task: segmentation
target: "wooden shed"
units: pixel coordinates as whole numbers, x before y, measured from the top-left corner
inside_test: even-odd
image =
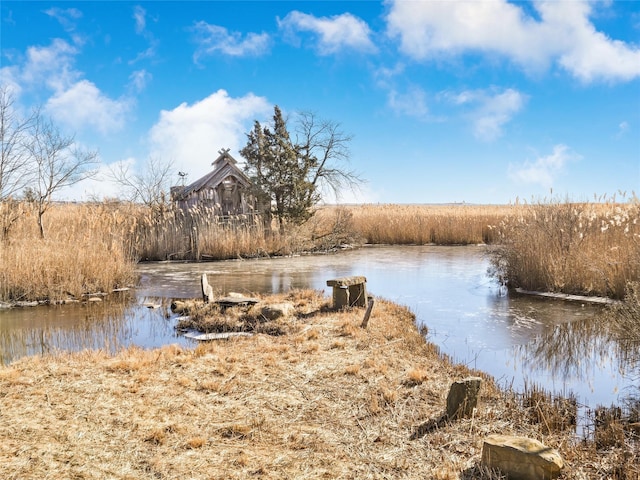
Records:
[[[203,207],[211,209],[215,215],[226,216],[256,213],[256,201],[254,196],[251,192],[251,182],[244,172],[237,166],[237,162],[229,153],[229,149],[221,149],[218,157],[212,164],[214,170],[187,186],[176,186],[171,188],[171,199],[177,207],[186,210],[196,207]]]

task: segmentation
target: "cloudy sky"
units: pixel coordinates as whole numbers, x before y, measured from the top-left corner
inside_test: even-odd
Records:
[[[1,84],[11,89],[17,105],[25,110],[38,106],[83,146],[98,150],[104,171],[119,162],[139,170],[152,158],[174,162],[176,185],[179,171],[187,172],[190,182],[209,171],[219,149],[228,147],[237,159],[255,119],[267,123],[276,104],[292,119],[296,111],[307,111],[340,124],[343,131],[352,135],[350,167],[367,180],[359,192],[345,192],[341,201],[397,203],[504,203],[555,196],[581,201],[622,191],[640,193],[640,1],[552,1],[548,2],[468,1],[257,1],[36,2],[3,0],[1,4]],[[114,195],[114,186],[103,180],[80,185],[66,196],[80,197]]]

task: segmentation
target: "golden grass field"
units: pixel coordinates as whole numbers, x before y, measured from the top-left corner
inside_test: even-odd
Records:
[[[0,239],[0,301],[58,300],[71,296],[79,299],[84,293],[108,292],[115,288],[133,284],[135,280],[135,265],[127,238],[128,219],[132,216],[130,210],[123,209],[116,211],[100,204],[57,205],[45,216],[46,238],[40,239],[34,214],[28,207],[22,211],[19,220],[13,225],[8,238]],[[0,202],[0,218],[3,210],[6,206]]]
[[[284,236],[275,231],[267,234],[261,221],[248,221],[239,217],[221,221],[205,211],[196,211],[189,216],[166,209],[159,211],[125,203],[98,203],[54,205],[45,217],[46,239],[40,239],[34,215],[26,205],[21,205],[22,211],[0,242],[0,301],[57,299],[134,283],[135,263],[141,260],[209,260],[279,255],[330,249],[346,244],[487,244],[492,256],[495,275],[509,285],[526,289],[623,298],[627,282],[640,280],[640,202],[622,202],[579,203],[551,201],[541,203],[491,206],[473,205],[366,205],[321,207],[304,226],[291,226]],[[8,218],[9,204],[0,204],[0,220]]]
[[[494,227],[506,218],[516,214],[521,208],[511,205],[471,205],[463,204],[441,205],[408,205],[380,204],[378,205],[357,205],[341,207],[352,215],[352,227],[367,243],[378,244],[437,244],[441,245],[490,244],[495,242],[497,232]]]
[[[424,479],[502,479],[479,464],[483,438],[492,432],[531,436],[560,451],[567,465],[560,479],[639,478],[639,452],[623,442],[604,445],[574,440],[570,429],[555,428],[544,397],[537,394],[524,401],[496,389],[490,378],[442,358],[415,325],[414,317],[407,309],[377,298],[367,330],[361,328],[363,309],[333,312],[320,292],[300,291],[262,299],[262,304],[292,302],[296,315],[280,320],[279,336],[263,334],[200,345],[193,350],[170,345],[156,350],[129,349],[112,356],[100,351],[25,358],[0,369],[0,479],[74,478],[79,479],[247,479],[339,479],[407,478]],[[480,402],[474,417],[428,429],[445,411],[446,394],[452,382],[472,374],[484,377]]]

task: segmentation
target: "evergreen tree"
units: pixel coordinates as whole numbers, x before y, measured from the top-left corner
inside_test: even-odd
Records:
[[[247,145],[240,152],[246,161],[245,169],[254,186],[254,193],[261,204],[263,211],[278,218],[280,231],[284,232],[286,223],[302,224],[312,216],[312,209],[321,199],[321,187],[325,184],[336,191],[345,183],[353,184],[359,180],[355,174],[331,162],[337,160],[348,160],[348,150],[346,146],[351,138],[338,131],[336,124],[329,122],[316,123],[315,115],[306,113],[299,116],[296,142],[292,141],[286,122],[279,107],[275,105],[272,127],[264,127],[256,120],[253,130],[249,132]]]

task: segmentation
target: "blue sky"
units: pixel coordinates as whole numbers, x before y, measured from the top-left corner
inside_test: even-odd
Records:
[[[219,149],[228,147],[237,159],[255,119],[267,124],[277,104],[289,118],[302,109],[340,124],[343,131],[352,135],[350,167],[368,181],[356,192],[343,192],[342,202],[421,203],[505,203],[554,196],[585,200],[622,191],[640,193],[640,1],[601,2],[413,1],[361,2],[313,1],[249,1],[45,2],[3,0],[1,4],[1,80],[25,111],[38,106],[84,147],[98,150],[103,172],[120,163],[141,170],[151,157],[174,163],[176,171],[188,172],[190,182],[209,171]],[[117,195],[117,187],[101,177],[63,193],[68,199]]]

